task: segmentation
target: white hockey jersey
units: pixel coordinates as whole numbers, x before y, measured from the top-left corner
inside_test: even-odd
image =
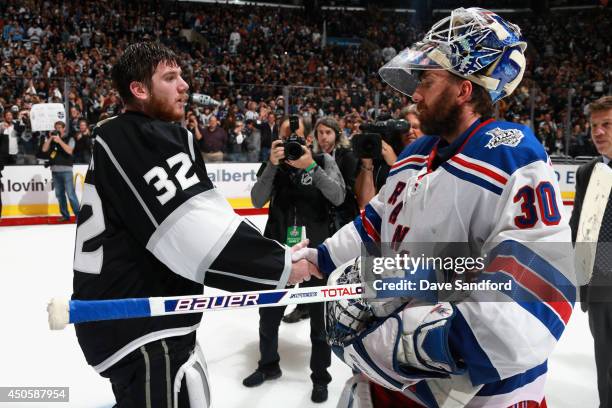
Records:
[[[563,213],[563,205],[556,175],[544,150],[529,128],[525,126],[491,120],[482,122],[478,120],[452,144],[443,148],[439,137],[423,136],[407,147],[390,171],[386,184],[355,221],[345,226],[318,248],[319,269],[327,273],[360,254],[362,242],[468,242],[470,247],[491,255],[486,272],[492,279],[511,280],[513,290],[499,292],[499,298],[506,301],[481,302],[475,292],[469,300],[453,303],[453,315],[442,339],[437,342],[424,342],[423,350],[446,366],[462,369],[442,369],[417,367],[398,369],[397,355],[384,367],[374,368],[395,389],[419,404],[428,407],[508,407],[523,401],[542,402],[548,358],[570,318],[576,295],[568,217]],[[365,361],[382,361],[375,357],[385,352],[380,347],[394,347],[400,340],[385,338],[391,332],[381,324],[380,330],[374,328],[358,349]],[[395,316],[398,320],[414,322],[407,308]],[[552,243],[536,250],[531,243]],[[414,327],[404,327],[404,331],[416,331]]]

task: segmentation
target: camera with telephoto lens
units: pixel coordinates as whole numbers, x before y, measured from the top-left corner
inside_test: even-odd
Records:
[[[410,129],[410,123],[403,119],[388,119],[360,125],[360,130],[364,133],[354,135],[352,139],[352,147],[354,152],[358,158],[363,158],[378,159],[382,157],[382,143],[383,139],[387,143],[393,146],[395,144],[393,140],[402,134],[407,133]]]
[[[305,140],[301,137],[296,134],[296,132],[299,128],[299,115],[291,115],[289,119],[290,123],[290,127],[291,133],[289,137],[285,140],[283,144],[285,155],[286,160],[294,161],[299,159],[304,153],[302,146],[305,146]]]

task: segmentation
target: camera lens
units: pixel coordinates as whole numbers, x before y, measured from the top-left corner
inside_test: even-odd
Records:
[[[300,158],[303,154],[302,146],[299,142],[295,141],[291,141],[285,144],[285,154],[288,160],[296,160]]]

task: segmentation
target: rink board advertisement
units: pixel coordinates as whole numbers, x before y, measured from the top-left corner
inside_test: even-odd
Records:
[[[0,188],[2,196],[2,218],[23,217],[60,216],[59,207],[52,185],[51,171],[43,166],[6,166],[2,172]],[[250,199],[250,191],[256,180],[256,174],[260,163],[231,163],[215,164],[206,164],[209,177],[213,183],[226,198],[237,212],[244,215],[260,215],[267,214],[267,208],[259,209],[254,208]],[[81,200],[87,165],[74,165],[73,174],[77,196]]]
[[[2,212],[2,218],[21,217],[59,216],[59,206],[52,187],[51,170],[42,166],[8,166],[3,169],[0,187],[3,205]],[[256,175],[260,163],[214,163],[206,165],[209,177],[213,183],[228,200],[232,206],[241,215],[267,215],[267,208],[257,209],[253,207],[250,197],[250,191],[256,180]],[[575,176],[578,165],[573,164],[559,164],[554,166],[560,185],[563,201],[567,208],[573,206],[575,183]],[[75,165],[73,171],[77,195],[80,201],[87,169],[87,165]]]

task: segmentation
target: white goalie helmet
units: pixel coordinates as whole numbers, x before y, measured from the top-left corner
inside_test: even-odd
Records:
[[[435,23],[423,39],[402,51],[379,70],[379,74],[386,83],[400,92],[409,96],[413,94],[419,83],[420,74],[424,70],[446,70],[484,87],[489,92],[493,103],[511,94],[521,81],[525,70],[526,63],[524,53],[527,45],[523,38],[519,27],[506,21],[493,12],[479,8],[459,8],[452,11],[451,15]]]

